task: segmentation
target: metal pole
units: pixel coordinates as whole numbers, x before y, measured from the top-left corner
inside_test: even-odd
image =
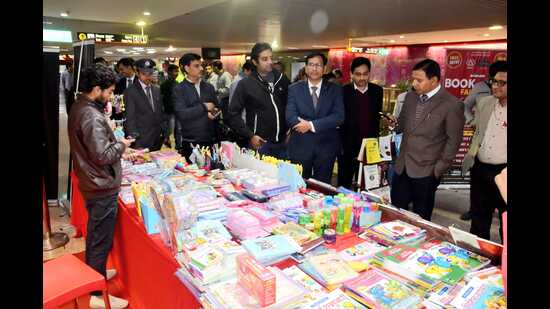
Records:
[[[59,232],[51,233],[51,229],[49,211],[46,201],[45,185],[43,181],[43,228],[44,232],[43,239],[43,251],[49,251],[66,245],[69,240],[68,234]]]

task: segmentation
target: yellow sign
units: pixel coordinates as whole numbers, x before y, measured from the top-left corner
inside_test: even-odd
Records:
[[[381,162],[380,152],[378,140],[377,138],[367,138],[366,141],[366,148],[367,164],[373,164]]]

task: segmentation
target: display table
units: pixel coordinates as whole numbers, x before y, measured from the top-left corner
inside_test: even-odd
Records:
[[[113,245],[110,256],[110,260],[117,271],[117,276],[113,278],[113,282],[121,292],[119,296],[127,298],[132,309],[167,308],[175,309],[180,308],[200,308],[200,304],[191,293],[179,280],[174,274],[180,266],[171,254],[169,249],[163,244],[159,234],[150,236],[146,232],[145,228],[142,223],[133,204],[126,205],[120,199]],[[83,198],[78,188],[78,180],[73,173],[72,211],[71,222],[81,233],[85,238],[86,234],[87,212]]]

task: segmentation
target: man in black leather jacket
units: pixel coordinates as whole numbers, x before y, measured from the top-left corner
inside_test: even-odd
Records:
[[[85,200],[88,216],[85,259],[87,264],[106,277],[106,267],[107,257],[112,245],[118,205],[117,199],[121,183],[121,158],[134,159],[136,154],[129,146],[134,140],[122,139],[118,142],[104,113],[105,107],[115,88],[116,76],[113,70],[102,64],[95,64],[82,71],[80,83],[82,92],[71,109],[68,120],[68,128],[70,147],[74,162],[74,168],[79,181],[79,188]],[[124,308],[128,305],[126,300],[110,296],[112,308]],[[90,304],[94,308],[96,303],[102,303],[101,292],[92,292]]]

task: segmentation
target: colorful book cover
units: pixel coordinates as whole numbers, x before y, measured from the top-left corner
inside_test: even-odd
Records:
[[[229,240],[232,238],[230,234],[221,222],[217,220],[202,220],[196,222],[191,229],[195,236],[196,236],[210,242],[213,242],[225,240]]]
[[[367,160],[366,164],[375,164],[381,162],[380,152],[378,140],[377,138],[367,138],[365,147]]]
[[[445,241],[435,239],[433,240],[427,241],[420,245],[419,248],[423,249],[434,258],[436,262],[439,260],[458,266],[468,272],[477,270],[489,264],[490,264],[490,259],[464,249]]]
[[[364,172],[365,186],[366,189],[371,189],[380,187],[381,184],[380,179],[381,181],[379,166],[377,165],[366,165],[362,168],[364,168]]]
[[[367,307],[359,303],[347,295],[339,289],[336,289],[321,299],[309,304],[306,308],[313,309],[362,309]]]
[[[224,255],[218,250],[212,246],[208,245],[209,244],[205,244],[194,250],[188,252],[191,262],[195,265],[202,270],[215,265],[222,265]]]
[[[278,235],[286,235],[290,237],[296,241],[299,245],[303,245],[308,242],[315,239],[319,238],[319,236],[312,232],[293,222],[289,222],[279,226],[273,229],[272,233]]]
[[[375,269],[369,269],[358,277],[345,283],[345,288],[355,295],[355,299],[360,300],[366,305],[375,309],[406,308],[418,308],[422,300],[418,295],[414,294],[411,288],[396,280],[392,279]]]
[[[294,240],[284,235],[274,235],[262,238],[246,240],[241,243],[242,246],[257,259],[262,262],[279,258],[284,256],[288,256],[296,252],[300,252],[301,248]]]
[[[393,220],[395,221],[384,222],[377,225],[370,229],[375,232],[385,236],[389,237],[393,240],[398,242],[409,238],[418,237],[416,236],[426,233],[423,229],[399,220]]]
[[[482,280],[478,278],[474,278],[468,285],[462,288],[458,295],[451,303],[451,305],[458,309],[474,309],[497,308],[506,308],[506,299],[503,288],[501,286],[497,286]]]
[[[318,300],[327,295],[326,289],[311,277],[294,265],[290,267],[283,270],[284,274],[294,281],[299,284],[308,291],[306,295],[304,295],[303,299],[296,303],[294,308],[300,308],[305,305],[311,302]]]
[[[387,248],[387,247],[381,245],[373,241],[368,240],[364,242],[343,250],[338,253],[346,262],[367,260],[373,257],[376,253],[381,251]]]
[[[458,294],[465,285],[464,281],[461,281],[455,285],[441,284],[436,287],[433,291],[429,292],[427,299],[431,302],[439,306],[443,307],[448,306],[451,302]]]
[[[358,273],[353,270],[338,254],[334,253],[327,254],[315,256],[308,258],[308,260],[318,274],[323,278],[326,283],[330,285],[342,283],[347,280],[357,277]]]

